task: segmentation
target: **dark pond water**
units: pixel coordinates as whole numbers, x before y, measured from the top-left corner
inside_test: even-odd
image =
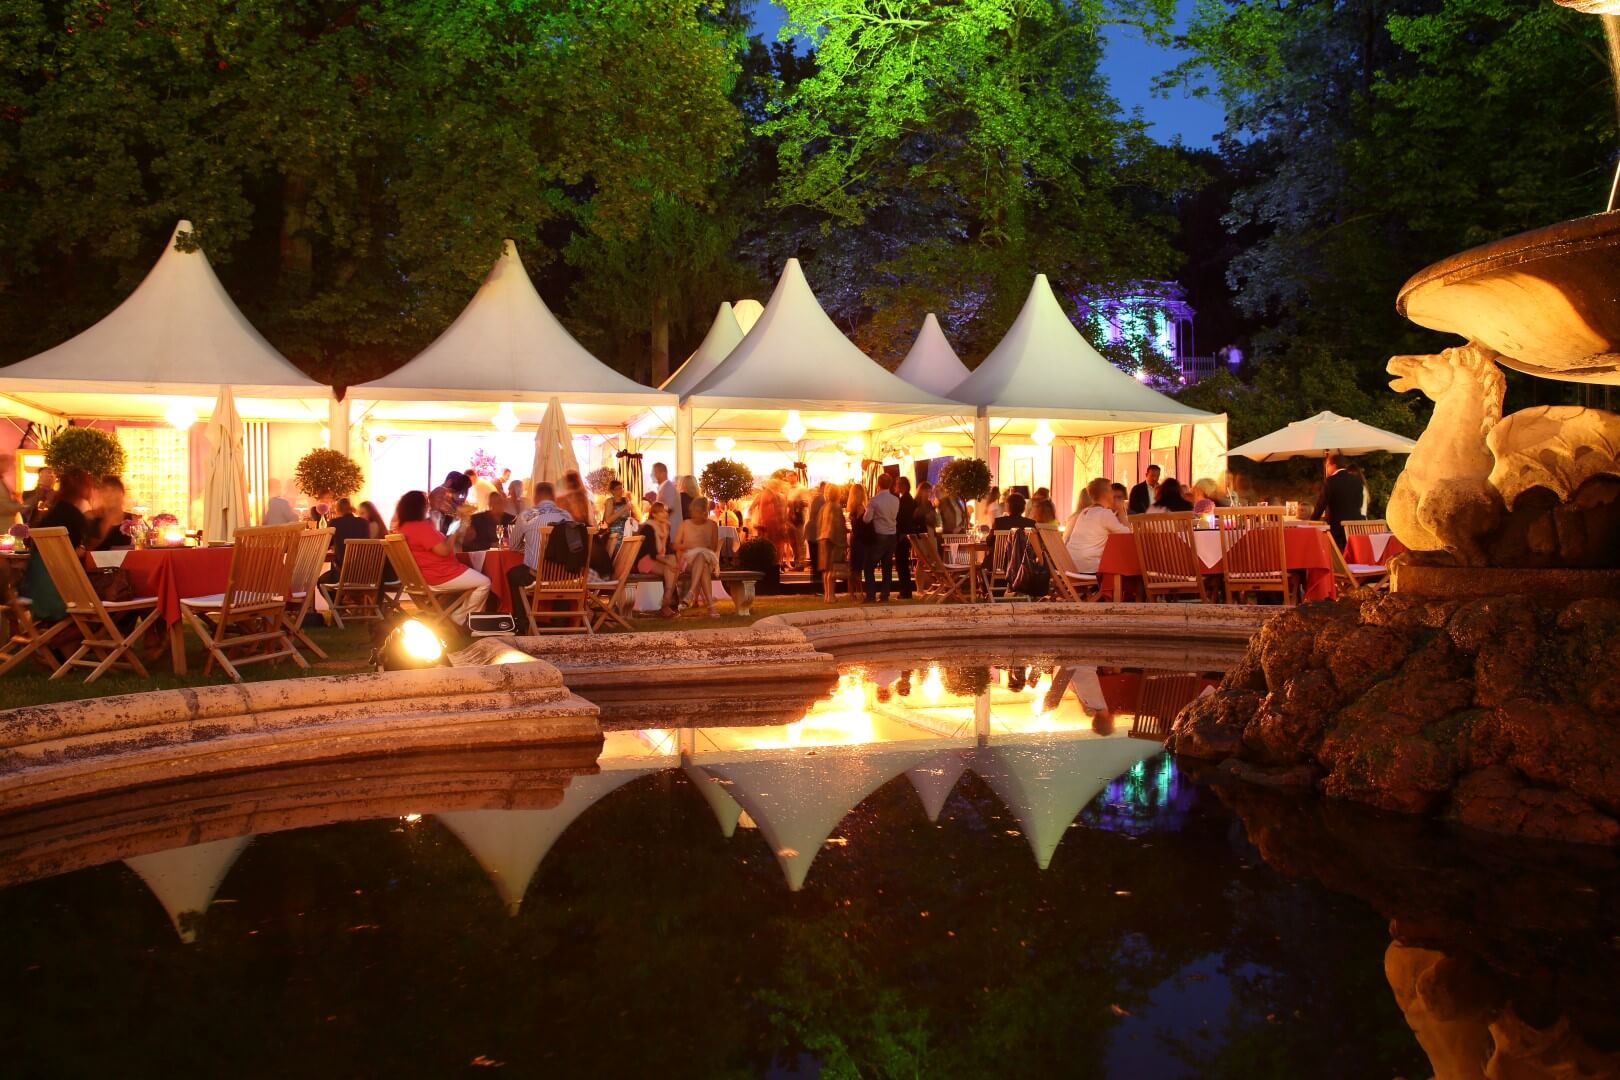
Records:
[[[1504,1076],[1609,1075],[1620,1036],[1614,1001],[1620,945],[1613,860],[1515,850],[1429,827],[1223,784],[1177,767],[1157,742],[1167,717],[1212,682],[1224,657],[1171,654],[1146,668],[1092,651],[1059,656],[1027,650],[921,661],[873,653],[850,657],[837,686],[794,694],[771,687],[776,716],[710,705],[727,695],[681,693],[688,710],[628,693],[603,708],[610,731],[600,757],[536,750],[427,755],[246,773],[0,820],[0,1036],[9,1075],[436,1076],[474,1071],[520,1076],[1355,1077],[1479,1076],[1493,1053]]]

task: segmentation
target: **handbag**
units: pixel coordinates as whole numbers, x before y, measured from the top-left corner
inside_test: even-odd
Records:
[[[134,592],[127,573],[122,567],[97,567],[86,572],[93,590],[99,599],[104,603],[127,601],[134,598]]]
[[[1037,600],[1045,597],[1051,589],[1051,574],[1047,566],[1036,556],[1035,547],[1023,528],[1011,533],[1008,565],[1008,587],[1014,592]]]

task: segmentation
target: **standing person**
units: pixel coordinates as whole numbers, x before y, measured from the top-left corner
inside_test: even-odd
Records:
[[[821,510],[816,520],[816,541],[814,546],[817,552],[818,567],[823,579],[825,601],[831,603],[834,597],[835,583],[831,575],[839,564],[850,560],[849,538],[844,509],[843,493],[836,485],[826,484]],[[853,570],[849,587],[851,594],[856,592]]]
[[[1005,513],[1005,506],[1002,500],[1000,488],[993,485],[988,495],[976,506],[974,516],[975,524],[984,528],[992,527],[994,520]]]
[[[32,526],[42,522],[54,499],[57,485],[55,472],[47,466],[39,470],[35,487],[23,495],[24,507],[23,511],[24,523]]]
[[[540,538],[542,528],[575,520],[554,501],[555,490],[550,483],[540,482],[533,485],[534,504],[519,521],[512,540],[512,549],[520,554],[522,562],[508,570],[507,577],[511,598],[515,633],[521,635],[528,633],[530,626],[527,608],[522,599],[523,591],[535,582],[544,553]]]
[[[668,511],[671,532],[677,528],[681,519],[681,503],[678,489],[671,479],[666,463],[658,462],[653,465],[652,472],[656,488],[656,501],[662,503]]]
[[[483,474],[474,466],[465,471],[464,475],[470,479],[471,483],[468,498],[477,506],[486,506],[489,495],[500,488],[488,477]]]
[[[1116,487],[1104,478],[1096,478],[1086,487],[1085,495],[1090,504],[1081,506],[1069,521],[1065,534],[1065,544],[1077,571],[1088,574],[1096,574],[1109,534],[1130,534],[1131,528],[1121,521],[1115,511]]]
[[[871,602],[878,598],[876,572],[880,565],[883,573],[882,602],[889,601],[893,583],[899,499],[892,491],[895,478],[886,472],[877,477],[878,491],[867,504],[862,518],[872,526],[871,548],[865,560],[864,575],[864,589],[866,601]]]
[[[427,497],[433,524],[442,532],[447,531],[456,520],[456,508],[459,503],[458,486],[463,477],[461,473],[453,471],[446,475],[444,482],[428,493]]]
[[[693,498],[688,508],[690,514],[681,524],[676,535],[675,546],[681,572],[689,574],[691,586],[691,606],[695,607],[701,597],[709,618],[719,618],[719,611],[714,607],[713,590],[714,575],[719,572],[719,526],[708,518],[708,500],[700,495]]]
[[[914,592],[914,582],[911,564],[912,547],[910,537],[922,529],[915,521],[917,502],[911,492],[911,480],[902,475],[897,480],[895,487],[897,499],[896,522],[895,559],[898,568],[900,583],[900,599],[910,600]]]
[[[595,523],[591,501],[579,473],[575,470],[567,470],[563,475],[561,489],[555,496],[555,504],[569,514],[572,520],[591,526]],[[537,489],[537,506],[539,501]]]
[[[969,532],[972,524],[965,502],[953,493],[946,493],[941,490],[938,502],[938,513],[942,531],[946,536]]]
[[[530,506],[524,495],[524,483],[520,480],[512,480],[507,486],[506,492],[509,510],[516,516],[521,516]]]
[[[791,551],[787,564],[791,567],[802,565],[805,539],[806,513],[806,505],[802,498],[802,492],[795,487],[786,496],[788,540]]]
[[[1334,453],[1324,459],[1325,478],[1310,520],[1319,520],[1325,517],[1335,544],[1342,550],[1347,542],[1342,523],[1349,520],[1365,520],[1366,489],[1362,478],[1348,468],[1348,460],[1345,455]]]
[[[813,581],[819,574],[820,542],[822,538],[821,518],[830,485],[826,482],[822,482],[817,485],[816,493],[811,500],[806,514],[805,527],[805,534],[808,562]]]
[[[856,582],[864,580],[866,564],[875,545],[873,526],[866,518],[867,498],[864,486],[859,482],[850,483],[844,512],[849,528],[849,558],[851,578],[851,591],[857,598],[857,602],[865,602],[865,589],[856,587]]]
[[[1130,490],[1128,506],[1128,512],[1133,515],[1147,513],[1154,504],[1158,496],[1162,471],[1158,464],[1148,465],[1145,474],[1145,479]]]
[[[24,510],[26,503],[12,491],[10,478],[15,468],[15,456],[11,454],[0,454],[0,533],[7,530],[17,521],[18,515]]]
[[[418,490],[405,493],[399,501],[396,511],[400,522],[399,531],[415,559],[425,581],[433,592],[460,594],[446,613],[454,624],[465,628],[470,614],[482,611],[491,589],[488,577],[455,560],[452,545],[428,519],[428,496]]]

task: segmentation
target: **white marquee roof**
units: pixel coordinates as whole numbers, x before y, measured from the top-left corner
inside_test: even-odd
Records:
[[[191,222],[180,221],[146,278],[111,313],[73,338],[42,353],[0,369],[0,392],[28,405],[71,416],[144,417],[162,415],[166,405],[129,401],[135,395],[202,398],[204,414],[223,384],[231,386],[237,399],[290,398],[330,398],[331,390],[298,370],[259,334],[228,295],[201,249],[181,253],[174,244],[180,234],[192,231]],[[258,416],[262,411],[243,407],[245,416]]]
[[[597,360],[569,334],[538,295],[510,239],[485,281],[453,324],[420,354],[389,375],[353,388],[353,396],[366,400],[541,401],[557,395],[566,402],[629,405],[673,403],[668,395],[630,379]]]
[[[969,376],[969,372],[952,348],[941,329],[934,313],[929,312],[919,333],[907,355],[895,372],[897,376],[918,387],[941,396],[947,396]]]
[[[1141,424],[1195,423],[1215,421],[1215,416],[1182,404],[1154,390],[1109,363],[1085,339],[1063,311],[1044,274],[1038,274],[1023,308],[1003,338],[972,374],[951,391],[951,397],[986,410],[991,417],[1017,417]]]
[[[708,332],[698,347],[659,389],[682,396],[694,388],[723,361],[743,338],[743,332],[729,302],[722,302]]]
[[[808,285],[798,260],[789,258],[770,300],[756,324],[716,369],[682,397],[695,405],[728,409],[793,409],[921,415],[961,412],[960,404],[915,387],[882,367],[855,347],[824,312]]]

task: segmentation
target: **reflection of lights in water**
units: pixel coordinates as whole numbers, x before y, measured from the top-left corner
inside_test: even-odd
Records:
[[[1047,707],[1044,694],[1035,694],[1030,702],[1030,710],[1033,716],[1037,718],[1041,717],[1047,711]]]
[[[423,819],[421,813],[411,813],[403,816],[401,820],[408,825],[414,825],[418,823]]]
[[[863,712],[866,707],[866,685],[859,676],[845,676],[840,678],[839,687],[833,695],[833,699],[840,708],[854,712]]]
[[[941,669],[938,665],[930,665],[925,678],[921,685],[922,695],[931,703],[939,702],[945,691]]]

